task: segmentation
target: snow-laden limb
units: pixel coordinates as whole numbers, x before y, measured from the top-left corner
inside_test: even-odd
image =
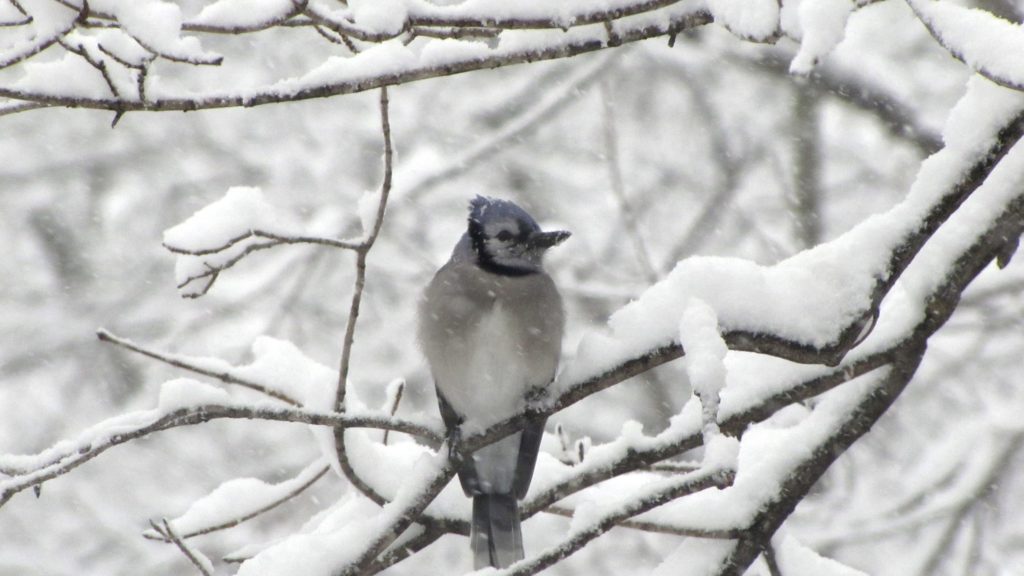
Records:
[[[191,31],[206,32],[231,33],[255,32],[276,26],[301,13],[306,2],[291,0],[264,0],[255,3],[249,0],[218,0],[207,5],[192,19],[183,24],[183,28]]]
[[[247,187],[233,187],[220,199],[204,207],[182,222],[164,232],[163,245],[177,256],[175,272],[179,290],[184,297],[195,298],[203,295],[210,289],[220,273],[236,264],[249,254],[284,244],[309,243],[354,250],[359,247],[360,242],[338,240],[320,235],[307,233],[264,199],[261,189]],[[325,228],[325,222],[314,226],[318,229]]]
[[[893,305],[894,309],[907,308],[904,316],[882,313],[883,323],[862,349],[858,348],[841,367],[833,369],[784,365],[778,382],[762,381],[775,372],[760,359],[747,370],[730,370],[737,379],[723,399],[720,424],[722,428],[737,433],[747,428],[749,423],[759,421],[779,412],[786,405],[818,394],[887,364],[913,362],[920,358],[923,344],[942,324],[954,308],[959,293],[995,256],[998,246],[1014,233],[1007,230],[1000,220],[978,231],[981,237],[974,245],[988,247],[982,256],[972,256],[970,251],[949,257],[949,272],[938,274],[953,286],[934,287],[934,292],[921,294],[916,302],[901,300]],[[674,456],[701,444],[699,412],[694,409],[674,420],[668,429],[653,438],[627,433],[611,444],[594,447],[588,454],[588,459],[560,478],[541,476],[531,497],[524,507],[524,515],[528,516],[579,490],[665,458]],[[746,508],[747,515],[731,523],[717,524],[676,522],[656,515],[647,517],[659,531],[696,534],[734,534],[758,507],[754,504]],[[865,396],[865,402],[877,402],[879,398],[891,400],[902,384],[900,378],[908,380],[913,371],[905,367],[897,371],[887,395]],[[1017,235],[1024,222],[1024,198],[1019,194],[1016,207],[1005,216],[1016,228]],[[909,270],[912,275],[937,272],[929,261]],[[739,477],[751,469],[741,461]],[[775,449],[753,451],[775,454]],[[690,517],[700,519],[705,515],[693,513]],[[738,480],[736,486],[743,488],[745,481]],[[874,410],[884,410],[884,406],[876,405]]]
[[[273,485],[254,478],[237,478],[224,482],[210,493],[191,504],[184,514],[166,522],[181,539],[185,539],[233,527],[266,512],[295,497],[325,475],[330,468],[322,459],[310,463],[298,475]],[[166,531],[150,530],[142,535],[147,538],[168,541]]]
[[[772,543],[778,572],[790,576],[867,576],[867,574],[828,558],[822,556],[799,541],[791,534],[781,529]]]
[[[760,505],[749,518],[748,528],[738,539],[738,545],[718,574],[724,575],[741,572],[760,555],[776,531],[825,472],[844,451],[870,430],[873,425],[889,408],[909,382],[915,372],[925,351],[921,343],[915,338],[907,342],[890,365],[863,378],[853,386],[847,386],[835,391],[825,398],[805,420],[810,428],[810,438],[798,438],[796,448],[787,448],[787,456],[774,471],[782,473],[772,476],[773,490],[770,494],[752,486],[749,493]]]
[[[951,225],[936,232],[933,242],[922,249],[923,258],[908,265],[903,281],[883,305],[877,329],[836,369],[788,366],[777,382],[766,382],[763,366],[737,380],[737,385],[728,386],[723,402],[720,423],[723,429],[739,432],[751,422],[763,420],[790,403],[811,397],[880,367],[895,363],[906,363],[918,358],[923,344],[944,322],[955,306],[960,291],[1019,234],[1024,222],[1024,195],[1020,194],[1019,178],[1024,171],[1016,158],[1024,155],[1024,150],[1014,149],[1003,166],[995,170],[972,167],[974,173],[992,174],[977,196],[965,199],[964,208],[950,219]],[[700,418],[693,410],[655,438],[625,435],[610,445],[593,447],[585,461],[572,469],[572,473],[546,479],[541,475],[524,509],[525,517],[583,488],[683,452],[700,445]],[[1014,143],[1014,131],[1020,131],[1020,117],[1013,117],[1013,98],[999,106],[998,95],[988,91],[1001,89],[976,83],[947,130],[947,142],[955,149],[972,148],[995,131],[1006,147]],[[640,368],[677,356],[682,351],[663,348],[652,350],[645,360],[632,358]],[[988,109],[1001,125],[959,124],[959,120],[980,109]],[[927,181],[938,167],[923,169],[921,180]],[[627,372],[626,362],[607,374]],[[553,401],[557,406],[570,399],[562,396]],[[586,385],[602,386],[600,376]],[[910,378],[906,369],[896,371]],[[912,360],[899,360],[909,354]],[[569,384],[567,390],[582,384]]]
[[[581,341],[575,360],[564,369],[553,391],[562,398],[589,375],[609,370],[646,355],[679,352],[677,320],[691,297],[703,299],[714,309],[729,349],[761,352],[800,362],[835,364],[868,333],[878,315],[881,302],[929,240],[985,182],[1024,133],[1024,101],[1015,92],[976,82],[951,116],[944,134],[946,147],[925,161],[906,199],[887,212],[870,218],[840,237],[768,267],[739,259],[708,257],[690,258],[679,263],[666,279],[645,291],[638,299],[611,315],[608,334],[590,334]],[[1005,196],[994,203],[982,203],[991,218],[1008,200]],[[962,243],[977,235],[961,236]],[[1012,185],[1000,189],[1012,192]]]
[[[162,388],[157,408],[120,415],[99,423],[85,430],[73,439],[61,441],[40,453],[28,455],[0,455],[0,472],[9,477],[0,480],[0,506],[17,493],[68,472],[115,446],[167,429],[222,419],[270,420],[344,429],[350,427],[363,427],[392,430],[432,438],[436,441],[443,435],[437,425],[396,418],[375,412],[343,414],[273,405],[252,404],[234,400],[223,390],[195,380],[175,379]]]
[[[28,12],[21,21],[25,24],[5,29],[0,33],[0,68],[12,66],[32,57],[53,45],[74,28],[84,12],[58,3],[41,0],[22,0],[18,3]]]
[[[656,481],[645,487],[641,493],[633,494],[631,498],[612,498],[602,502],[596,501],[585,508],[577,510],[566,539],[547,548],[535,556],[530,557],[496,573],[511,576],[524,576],[538,573],[576,552],[621,522],[673,500],[711,488],[727,485],[731,481],[732,470],[707,466],[693,472]]]
[[[800,0],[798,7],[798,21],[801,32],[800,49],[792,61],[789,69],[791,73],[806,75],[843,40],[848,19],[855,7],[853,0]]]
[[[685,307],[682,317],[679,322],[679,335],[680,343],[686,352],[685,365],[690,384],[701,405],[702,427],[705,443],[721,432],[718,426],[718,412],[721,392],[726,383],[726,368],[724,361],[728,349],[718,330],[718,322],[714,310],[704,302],[698,299],[692,299]]]
[[[148,87],[145,98],[114,98],[83,95],[73,85],[53,86],[44,75],[30,74],[22,78],[18,86],[0,86],[0,96],[46,104],[103,109],[124,113],[133,111],[188,110],[258,105],[347,94],[434,77],[537,61],[563,58],[654,37],[670,35],[708,23],[713,19],[700,3],[674,0],[632,0],[604,10],[587,2],[585,13],[565,13],[558,5],[544,4],[544,18],[524,20],[515,15],[505,18],[512,6],[503,2],[501,12],[495,4],[473,16],[452,16],[440,19],[432,15],[424,15],[420,25],[452,26],[462,24],[500,30],[500,40],[493,47],[456,40],[461,36],[427,38],[406,47],[401,38],[379,41],[349,58],[332,57],[303,75],[241,90],[173,91],[162,84]],[[339,27],[338,33],[357,38],[359,28],[352,23]],[[565,31],[561,30],[567,21],[576,24]],[[612,23],[611,38],[606,23]],[[443,9],[462,10],[456,6]],[[318,21],[316,26],[328,26]]]
[[[90,0],[89,7],[112,15],[124,31],[135,39],[138,43],[151,52],[172,61],[200,65],[216,65],[222,61],[222,57],[204,50],[198,38],[191,36],[182,36],[182,15],[181,8],[175,4],[161,0]]]
[[[301,406],[309,396],[311,390],[328,385],[333,379],[333,372],[310,360],[289,342],[268,337],[257,338],[252,347],[254,362],[245,366],[235,366],[219,358],[203,357],[170,353],[156,350],[115,335],[101,328],[97,333],[99,339],[178,368],[256,391],[294,406]]]
[[[812,396],[883,366],[893,365],[883,383],[883,392],[863,395],[863,402],[852,407],[841,424],[831,428],[838,433],[825,436],[821,450],[805,451],[807,459],[797,459],[791,473],[780,479],[788,488],[780,493],[810,489],[806,473],[824,470],[841,451],[867,430],[871,421],[883,412],[911,377],[928,338],[946,321],[964,287],[1018,235],[1024,223],[1024,195],[1019,193],[1022,170],[1017,159],[1024,151],[1015,149],[1012,154],[1000,153],[1007,161],[997,169],[972,168],[990,177],[974,197],[963,198],[964,209],[951,216],[949,228],[940,228],[922,251],[923,259],[908,264],[903,281],[883,304],[877,329],[848,357],[845,365],[835,369],[787,367],[788,376],[773,387],[756,386],[751,392],[723,398],[722,429],[742,430],[749,422],[765,418],[792,402]],[[526,516],[582,488],[692,448],[700,444],[700,417],[692,410],[688,420],[680,419],[659,437],[649,439],[626,434],[611,446],[598,446],[589,451],[587,460],[553,483],[543,478],[543,466],[538,466],[537,490],[523,508]],[[982,85],[976,84],[947,129],[947,143],[959,151],[977,146],[988,135],[999,132],[1003,147],[1013,145],[1020,118],[1013,116],[1013,99],[1002,103]],[[981,108],[993,112],[994,125],[959,125],[960,119]],[[744,541],[744,557],[736,562],[749,562],[766,534],[761,532]],[[795,497],[769,507],[774,522],[780,522],[799,498]],[[673,355],[659,348],[644,360],[632,358],[641,367]],[[738,523],[728,526],[689,527],[693,530],[735,530]],[[765,374],[759,369],[760,377],[750,374],[745,381],[756,384]],[[624,364],[607,373],[621,375],[629,369]],[[922,181],[932,177],[934,167],[923,171]],[[750,505],[746,520],[758,507]],[[745,392],[740,388],[729,386],[728,391]]]
[[[735,546],[735,542],[728,540],[716,540],[697,538],[687,538],[668,556],[661,563],[652,573],[652,576],[706,576],[714,573],[725,561]]]
[[[770,422],[747,429],[740,447],[739,460],[732,485],[716,491],[706,491],[671,501],[656,509],[647,508],[642,516],[637,517],[635,527],[669,533],[735,538],[756,526],[759,512],[783,494],[782,487],[809,459],[818,458],[819,447],[827,445],[857,411],[861,403],[873,399],[887,372],[883,371],[858,382],[849,384],[827,396],[811,411],[798,412],[776,423]],[[577,506],[577,515],[597,503],[644,501],[660,484],[669,481],[654,474],[620,475],[593,488],[584,490],[567,500],[568,505]],[[700,418],[695,408],[682,416],[695,439],[699,439]],[[663,438],[636,438],[631,443],[642,448],[662,442]],[[593,459],[604,459],[607,448],[597,447]],[[599,467],[609,465],[604,461]]]
[[[296,570],[296,566],[301,566],[300,572],[312,576],[363,574],[366,566],[370,564],[408,529],[455,475],[455,469],[448,457],[448,449],[445,445],[439,452],[419,459],[411,472],[404,477],[401,489],[394,500],[374,514],[343,515],[338,519],[323,523],[314,531],[293,535],[263,551],[244,563],[239,570],[238,576],[272,575]],[[365,511],[369,502],[362,500]]]
[[[982,9],[964,7],[944,0],[906,0],[909,5],[934,38],[954,57],[966,64],[977,73],[1000,85],[1017,90],[1024,90],[1024,61],[1019,57],[1024,51],[1024,28],[1021,24],[1008,21]]]
[[[780,3],[775,0],[708,0],[708,7],[716,23],[721,25],[740,38],[758,42],[774,42],[780,34]]]

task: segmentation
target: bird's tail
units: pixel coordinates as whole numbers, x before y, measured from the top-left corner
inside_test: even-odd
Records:
[[[504,568],[524,558],[521,527],[517,500],[514,494],[482,494],[473,496],[473,516],[470,539],[474,557],[474,570],[490,566]]]

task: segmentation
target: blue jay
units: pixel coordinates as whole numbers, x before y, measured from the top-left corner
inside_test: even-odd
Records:
[[[450,435],[456,433],[459,426],[482,428],[522,411],[531,390],[548,385],[554,379],[560,354],[564,322],[562,300],[551,277],[542,269],[544,252],[571,236],[567,231],[544,232],[526,211],[509,201],[477,196],[471,203],[467,231],[458,242],[448,262],[434,275],[419,305],[419,339],[434,378],[441,414]],[[523,430],[474,452],[460,466],[459,477],[464,493],[474,499],[470,539],[475,568],[507,566],[524,557],[518,503],[525,496],[533,474],[545,422],[530,422]]]

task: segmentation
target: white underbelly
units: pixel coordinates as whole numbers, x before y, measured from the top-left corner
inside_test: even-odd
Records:
[[[464,334],[454,335],[450,342],[443,367],[435,366],[437,384],[445,398],[456,412],[465,419],[465,428],[484,427],[518,412],[524,407],[526,394],[532,387],[545,384],[545,377],[532,374],[536,369],[525,355],[525,342],[519,341],[520,331],[515,328],[511,318],[501,304],[497,302],[491,312],[482,317],[478,323]]]

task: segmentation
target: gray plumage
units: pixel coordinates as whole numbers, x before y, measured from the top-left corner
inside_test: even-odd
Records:
[[[435,381],[442,416],[450,434],[458,428],[481,429],[523,410],[530,390],[549,384],[555,375],[560,354],[564,317],[561,299],[553,281],[542,268],[544,251],[569,237],[569,232],[543,232],[529,214],[509,201],[478,197],[471,202],[467,231],[457,245],[450,260],[438,271],[424,293],[420,306],[419,339]],[[465,494],[474,498],[471,540],[475,567],[505,567],[524,557],[518,503],[529,488],[544,427],[544,420],[530,423],[521,431],[478,450],[462,464],[458,474]]]

